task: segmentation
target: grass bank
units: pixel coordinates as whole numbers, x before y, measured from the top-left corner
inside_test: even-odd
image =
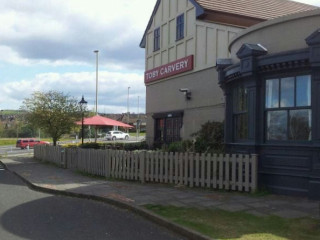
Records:
[[[215,239],[232,240],[315,240],[319,240],[320,232],[320,222],[314,219],[307,218],[295,219],[286,219],[275,216],[259,217],[243,212],[232,212],[216,209],[208,209],[202,210],[191,208],[186,208],[170,206],[146,205],[145,207],[153,212],[174,222],[201,233]]]

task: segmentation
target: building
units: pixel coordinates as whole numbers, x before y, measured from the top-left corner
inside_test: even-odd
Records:
[[[316,10],[303,12],[267,21],[248,28],[242,32],[230,43],[229,47],[231,54],[230,59],[224,59],[218,60],[219,82],[224,91],[226,98],[225,139],[228,152],[245,153],[259,153],[259,184],[276,193],[307,196],[311,198],[320,199],[320,79],[320,9]]]
[[[196,132],[206,121],[224,121],[225,102],[223,93],[218,84],[218,74],[216,70],[216,59],[229,57],[228,45],[238,32],[255,24],[290,13],[315,9],[311,6],[286,0],[248,0],[244,1],[232,0],[158,0],[150,19],[139,47],[145,48],[145,69],[147,129],[147,142],[151,145],[155,143],[168,143],[185,139],[189,139],[191,134]]]

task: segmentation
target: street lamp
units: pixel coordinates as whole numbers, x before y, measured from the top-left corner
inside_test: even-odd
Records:
[[[96,106],[96,110],[95,108],[96,112],[96,116],[98,113],[98,108],[97,110],[98,102],[98,56],[99,50],[95,50],[94,52],[96,55],[96,102],[95,100]]]
[[[129,126],[129,120],[130,122],[129,118],[130,120],[129,106],[129,93],[130,87],[128,87],[127,103],[127,123]]]
[[[82,146],[84,142],[84,113],[83,108],[87,103],[88,102],[84,100],[84,96],[82,96],[82,98],[80,102],[79,102],[82,114]]]
[[[94,52],[96,55],[96,102],[95,100],[96,106],[96,115],[98,115],[98,56],[99,50],[95,50]],[[97,126],[95,126],[95,144],[97,141]]]

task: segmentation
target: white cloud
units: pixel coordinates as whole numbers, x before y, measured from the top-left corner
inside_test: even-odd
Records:
[[[303,3],[312,5],[316,6],[320,6],[320,4],[319,0],[294,0],[294,1]]]
[[[7,60],[2,58],[2,61],[18,64],[30,62],[37,64],[56,64],[57,61],[62,62],[91,63],[92,57],[92,50],[99,49],[101,53],[101,63],[121,65],[128,69],[133,68],[142,70],[144,67],[144,51],[138,47],[153,7],[156,0],[127,0],[117,1],[95,0],[86,1],[84,0],[55,0],[48,1],[38,0],[30,1],[18,0],[12,1],[0,0],[1,7],[0,12],[0,21],[4,23],[0,25],[0,56],[3,55],[7,56],[8,49],[13,56]]]
[[[16,109],[20,107],[23,100],[28,97],[35,91],[48,91],[53,89],[64,92],[64,93],[76,98],[80,99],[82,95],[87,99],[89,108],[95,106],[96,77],[95,72],[82,72],[78,73],[66,73],[62,74],[56,73],[50,73],[38,74],[34,79],[30,79],[2,84],[2,93],[0,97],[0,105],[5,105],[7,109]],[[130,102],[136,106],[130,107],[130,111],[137,111],[137,99],[140,95],[140,110],[144,111],[145,88],[143,82],[143,74],[133,73],[125,73],[102,71],[99,72],[98,91],[98,109],[100,113],[105,111],[109,112],[118,113],[126,112],[127,106],[127,90],[130,85]]]

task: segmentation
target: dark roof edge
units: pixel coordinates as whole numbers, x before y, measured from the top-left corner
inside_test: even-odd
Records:
[[[161,0],[157,0],[157,1],[155,5],[154,9],[149,20],[148,24],[146,28],[142,39],[139,45],[141,48],[145,48],[146,42],[146,34],[149,29],[150,29],[153,19],[154,16],[157,11],[159,6],[161,2]],[[188,0],[195,6],[196,10],[196,16],[197,18],[203,14],[204,14],[204,9],[194,0]]]
[[[197,18],[203,14],[204,14],[205,10],[204,12],[204,8],[199,5],[199,3],[198,3],[194,0],[188,0],[195,6],[196,10],[196,18]]]
[[[146,42],[146,34],[149,29],[150,29],[152,22],[154,16],[156,12],[157,11],[160,4],[161,0],[157,0],[157,1],[154,8],[150,18],[148,24],[146,28],[142,39],[139,46],[142,48],[145,48]]]

